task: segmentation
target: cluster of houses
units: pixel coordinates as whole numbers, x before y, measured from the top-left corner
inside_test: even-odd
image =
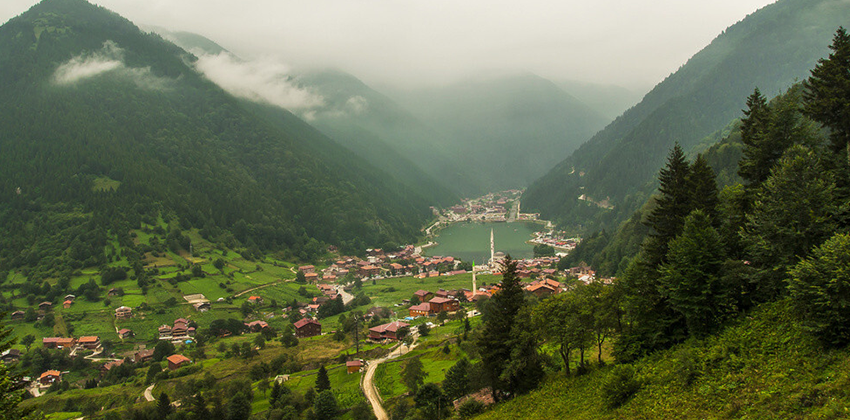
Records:
[[[189,327],[189,321],[183,318],[179,318],[174,321],[173,326],[166,325],[162,325],[158,328],[159,338],[161,340],[169,340],[176,343],[182,342],[194,336],[196,332],[195,327]]]
[[[42,340],[43,347],[47,349],[55,349],[72,350],[79,349],[98,350],[101,346],[101,342],[99,336],[85,336],[78,338],[71,337],[67,338],[63,337],[44,337]]]
[[[408,310],[411,317],[436,315],[442,312],[454,312],[458,310],[460,306],[458,300],[454,298],[458,291],[448,291],[440,290],[436,294],[423,290],[419,290],[412,296],[421,303],[411,306]]]

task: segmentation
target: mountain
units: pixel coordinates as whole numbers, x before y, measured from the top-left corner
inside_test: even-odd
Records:
[[[590,83],[570,80],[562,81],[555,81],[557,86],[591,108],[612,121],[629,108],[637,104],[643,98],[641,93],[615,85],[610,85]]]
[[[384,171],[430,200],[433,204],[447,206],[459,202],[458,194],[468,194],[478,191],[477,187],[469,182],[470,176],[466,172],[461,157],[449,150],[432,147],[440,134],[426,126],[388,97],[373,89],[352,75],[336,70],[302,72],[293,79],[295,84],[323,97],[323,105],[314,111],[309,122],[324,133],[351,150],[361,159]]]
[[[386,174],[352,157],[349,152],[294,115],[277,108],[274,125],[259,110],[235,98],[202,76],[193,66],[194,56],[156,35],[143,33],[132,23],[114,13],[81,0],[45,0],[0,27],[0,151],[0,225],[4,232],[15,232],[0,239],[0,268],[38,266],[47,271],[65,266],[96,264],[104,257],[97,247],[111,237],[123,241],[130,227],[164,222],[183,229],[198,228],[205,237],[245,249],[280,250],[284,257],[313,258],[326,252],[324,244],[335,244],[350,252],[369,246],[390,246],[415,239],[429,214],[429,202]]]
[[[396,99],[421,120],[443,134],[441,147],[454,150],[457,155],[464,156],[467,167],[472,168],[477,181],[485,190],[497,190],[524,187],[589,138],[607,122],[606,118],[593,110],[546,79],[530,74],[522,74],[472,80],[439,88],[395,93]]]
[[[834,0],[781,0],[754,13],[729,28],[684,65],[649,92],[640,103],[627,111],[527,189],[523,203],[524,210],[541,212],[543,217],[557,221],[561,226],[583,229],[613,228],[643,204],[656,185],[654,179],[668,152],[676,141],[688,150],[738,116],[747,96],[757,87],[767,96],[774,96],[806,76],[818,59],[827,55],[827,47],[834,31],[850,17],[850,3]]]
[[[464,176],[459,176],[446,181],[445,175],[455,172],[460,163],[428,146],[428,141],[437,135],[423,125],[387,97],[372,89],[353,76],[338,70],[315,70],[298,72],[294,75],[278,75],[286,83],[290,83],[322,100],[303,113],[309,118],[309,123],[348,149],[361,160],[387,173],[433,205],[447,206],[459,201],[458,193],[464,190],[453,180]],[[233,59],[228,62],[234,65],[251,65],[206,37],[188,32],[173,31],[152,25],[149,29],[186,50],[200,56],[215,56],[224,53]],[[421,166],[422,161],[438,163],[428,167],[430,172]],[[264,114],[270,118],[276,118],[272,110]],[[447,184],[456,187],[450,190]],[[436,180],[444,177],[444,182]]]

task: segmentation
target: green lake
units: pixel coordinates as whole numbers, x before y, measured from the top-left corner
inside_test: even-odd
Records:
[[[527,222],[501,223],[487,223],[463,222],[454,224],[439,231],[436,240],[437,246],[424,249],[423,254],[431,256],[451,256],[466,261],[474,261],[478,264],[483,264],[489,261],[490,255],[490,232],[493,228],[495,241],[495,251],[509,254],[515,259],[529,258],[533,257],[533,245],[524,243],[533,238],[532,233],[540,229],[540,225]]]

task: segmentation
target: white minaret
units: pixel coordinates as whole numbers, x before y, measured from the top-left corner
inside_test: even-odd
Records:
[[[492,228],[491,227],[490,249],[491,253],[490,264],[493,265],[495,264],[494,239],[494,232]]]
[[[477,286],[476,271],[474,262],[473,260],[472,273],[472,292],[473,296],[475,295],[477,290]]]

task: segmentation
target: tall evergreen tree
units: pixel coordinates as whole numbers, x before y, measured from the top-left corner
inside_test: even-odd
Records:
[[[671,307],[683,315],[686,323],[689,335],[701,337],[711,333],[731,310],[732,302],[728,290],[722,282],[721,271],[724,259],[724,249],[717,231],[712,227],[710,217],[701,210],[694,210],[686,220],[683,232],[669,244],[668,261],[661,268],[661,285],[664,295],[669,299]]]
[[[313,404],[313,409],[315,417],[315,420],[330,420],[336,418],[339,412],[339,407],[336,399],[331,390],[325,390],[318,393],[315,398]]]
[[[165,419],[172,411],[171,402],[168,395],[164,391],[159,395],[156,411],[158,418]]]
[[[824,161],[815,151],[803,146],[794,146],[786,152],[765,182],[754,203],[741,236],[742,243],[746,246],[746,252],[758,273],[754,281],[757,288],[757,299],[768,300],[784,293],[787,270],[801,258],[805,258],[811,249],[830,237],[838,226],[836,216],[842,204],[836,200],[836,185],[834,173],[825,168]]]
[[[764,133],[766,132],[770,113],[767,100],[756,87],[754,91],[746,100],[747,109],[743,110],[744,115],[742,119],[741,134],[744,147],[742,151],[743,155],[739,163],[738,173],[748,185],[758,184],[766,178],[768,173],[763,171],[763,167],[760,163]]]
[[[685,158],[684,153],[680,145],[676,143],[668,156],[666,165],[659,173],[659,195],[656,201],[656,206],[647,217],[647,224],[651,228],[650,237],[655,239],[645,244],[647,263],[652,266],[657,266],[665,261],[667,252],[667,243],[680,233],[686,216],[690,213],[692,206],[692,196],[688,180],[691,171],[691,167]]]
[[[804,81],[805,90],[804,97],[805,104],[803,110],[806,115],[831,129],[831,139],[835,150],[844,150],[850,164],[850,78],[848,74],[850,70],[850,36],[844,28],[840,27],[835,33],[832,44],[828,47],[832,51],[826,59],[820,59],[817,66],[812,70],[810,78]]]
[[[511,259],[509,254],[502,262],[503,279],[499,285],[499,290],[489,301],[486,308],[483,328],[478,344],[481,354],[484,372],[492,390],[494,398],[498,399],[502,393],[510,391],[510,385],[505,379],[502,374],[510,362],[512,350],[511,346],[516,318],[525,303],[523,289],[516,274],[517,268],[517,262]]]
[[[718,226],[720,222],[718,212],[719,200],[715,172],[708,164],[702,154],[698,154],[693,163],[687,180],[691,193],[691,211],[696,210],[702,211],[709,219],[713,226]]]
[[[330,381],[326,370],[323,364],[318,370],[315,385],[315,389],[317,393],[321,393],[323,391],[331,389]]]
[[[470,367],[469,361],[464,357],[449,369],[446,374],[445,379],[442,384],[443,391],[450,399],[454,400],[466,395],[469,391],[469,379],[468,374]]]

